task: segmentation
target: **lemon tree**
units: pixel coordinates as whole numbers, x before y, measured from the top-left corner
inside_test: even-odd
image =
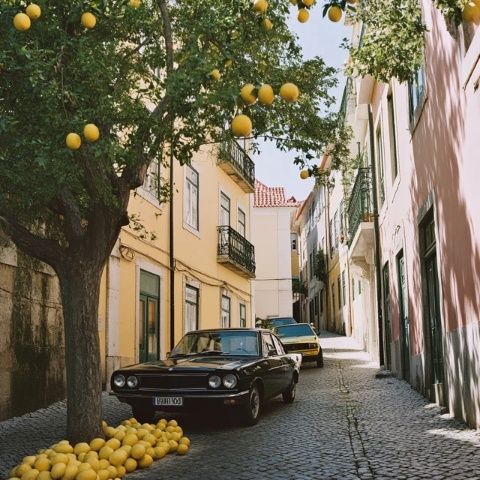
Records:
[[[205,142],[222,142],[231,136],[232,121],[239,116],[237,133],[251,137],[253,148],[259,138],[268,137],[281,149],[296,150],[301,165],[320,156],[328,145],[341,158],[344,130],[336,115],[327,113],[334,100],[327,93],[335,83],[335,72],[318,57],[304,62],[297,39],[287,26],[287,19],[297,11],[288,1],[210,0],[36,0],[34,7],[24,0],[3,0],[0,4],[0,226],[20,250],[52,266],[59,278],[64,318],[68,406],[67,436],[75,444],[101,435],[101,380],[98,329],[98,305],[101,273],[123,226],[129,224],[128,205],[131,192],[143,184],[148,166],[155,159],[186,164]],[[242,87],[251,83],[255,101],[245,103],[240,94]],[[281,86],[292,83],[285,93],[281,94]]]

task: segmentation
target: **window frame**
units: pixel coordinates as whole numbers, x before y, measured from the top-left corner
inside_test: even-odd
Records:
[[[237,230],[239,234],[246,238],[246,214],[242,208],[238,206],[237,211]],[[240,221],[241,217],[242,214],[243,216],[243,223]],[[241,228],[242,226],[243,232],[242,233],[240,226]]]
[[[231,299],[228,295],[222,294],[221,297],[220,305],[221,315],[220,319],[221,321],[221,328],[230,328],[231,326]],[[223,316],[224,312],[228,314],[228,325],[225,325]],[[228,300],[228,310],[224,309],[224,299]]]
[[[220,218],[219,219],[220,226],[230,226],[231,224],[231,199],[224,191],[220,191],[219,210],[219,214]],[[228,215],[228,222],[226,225],[223,221],[223,212],[226,212]],[[224,199],[228,201],[228,210],[224,208],[222,201]]]
[[[239,303],[239,326],[242,328],[246,328],[247,324],[247,313],[246,304],[242,303]],[[244,312],[244,316],[242,319],[242,310]],[[242,326],[242,320],[244,320],[244,324]]]
[[[198,232],[200,231],[200,213],[199,209],[200,205],[200,184],[199,173],[196,169],[189,165],[185,165],[185,180],[184,203],[184,223],[188,228]],[[193,204],[192,201],[193,197],[192,193],[192,188],[196,189],[196,225],[194,225],[193,216],[193,210],[190,210]],[[192,181],[188,173],[193,173],[196,177],[196,184]]]

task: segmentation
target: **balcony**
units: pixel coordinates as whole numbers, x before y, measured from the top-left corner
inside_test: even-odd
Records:
[[[235,180],[246,193],[254,193],[255,189],[255,167],[254,163],[244,149],[234,140],[231,140],[221,144],[220,148],[218,162],[219,167],[221,168]]]
[[[348,209],[349,254],[352,262],[364,270],[368,270],[368,265],[372,265],[373,261],[374,243],[374,228],[373,224],[374,218],[372,192],[372,181],[370,168],[360,168],[355,181],[350,198]]]
[[[255,278],[255,263],[254,246],[234,229],[229,226],[218,226],[218,241],[217,260],[227,268],[247,278]]]

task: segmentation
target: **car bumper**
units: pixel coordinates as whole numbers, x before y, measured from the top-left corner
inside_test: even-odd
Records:
[[[319,356],[320,350],[318,349],[309,349],[307,350],[289,350],[288,354],[289,353],[294,353],[302,355],[302,362],[313,361],[317,360],[318,354]]]
[[[130,392],[110,392],[110,395],[116,396],[120,401],[132,405],[137,404],[150,405],[154,410],[165,411],[184,411],[193,410],[202,407],[219,407],[224,406],[228,407],[241,405],[247,402],[249,397],[249,390],[229,393],[216,393],[210,392],[200,393],[184,392],[180,391],[174,392]],[[154,405],[154,397],[183,397],[183,406],[158,406]]]

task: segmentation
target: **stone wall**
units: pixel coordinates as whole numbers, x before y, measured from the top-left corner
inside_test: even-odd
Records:
[[[58,280],[50,268],[16,250],[0,232],[0,420],[13,417],[48,405],[65,397],[64,354],[63,323]]]

